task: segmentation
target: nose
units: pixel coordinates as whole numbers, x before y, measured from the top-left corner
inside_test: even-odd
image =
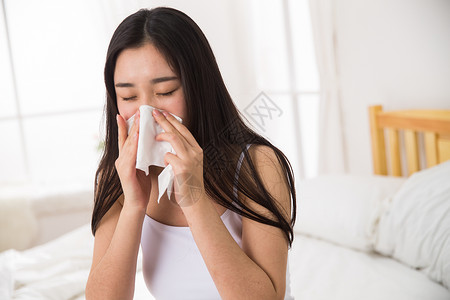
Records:
[[[156,108],[156,103],[155,103],[153,95],[146,93],[141,98],[141,102],[140,100],[139,106],[144,105],[148,105]]]

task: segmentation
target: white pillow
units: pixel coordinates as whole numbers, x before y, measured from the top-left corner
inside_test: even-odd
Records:
[[[37,237],[37,220],[31,209],[30,201],[24,197],[16,196],[10,196],[0,195],[0,251],[6,250],[12,248],[20,250],[28,248]]]
[[[73,183],[69,185],[59,185],[55,187],[43,186],[36,189],[34,194],[30,198],[33,211],[37,216],[46,215],[53,215],[68,212],[81,211],[88,210],[92,211],[93,207],[93,201],[94,197],[93,186],[88,186],[81,184]]]
[[[378,252],[391,256],[405,263],[414,268],[422,269],[428,276],[438,282],[442,282],[445,287],[450,288],[450,160],[432,168],[418,172],[412,175],[392,199],[388,208],[380,219],[378,235],[375,247]]]
[[[368,175],[362,176],[339,174],[341,175],[328,175],[302,181],[298,186],[298,210],[296,223],[294,231],[303,234],[326,240],[344,246],[364,251],[373,251],[373,240],[375,233],[376,223],[381,213],[381,203],[384,198],[394,194],[405,181],[404,178]]]

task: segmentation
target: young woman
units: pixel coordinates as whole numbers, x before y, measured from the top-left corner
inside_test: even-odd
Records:
[[[133,299],[138,251],[142,245],[144,279],[151,293],[158,299],[291,299],[289,287],[288,250],[293,240],[293,227],[296,214],[296,198],[292,168],[284,154],[277,148],[245,125],[226,88],[209,44],[198,26],[185,13],[169,8],[157,8],[150,10],[141,10],[126,18],[117,28],[109,45],[105,68],[105,80],[107,92],[105,150],[96,174],[92,230],[95,237],[93,260],[86,288],[86,299]],[[169,200],[166,192],[158,205],[158,175],[163,169],[152,166],[148,176],[135,168],[139,128],[139,108],[142,104],[155,107],[153,117],[164,130],[156,139],[169,142],[177,154],[167,153],[164,157],[165,163],[172,166],[175,177],[174,192]],[[136,120],[127,135],[126,120],[135,114]],[[171,114],[181,117],[182,123],[177,120]]]

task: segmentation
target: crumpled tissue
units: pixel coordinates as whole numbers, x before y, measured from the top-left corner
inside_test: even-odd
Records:
[[[156,141],[155,138],[159,133],[164,132],[164,129],[157,123],[152,114],[154,107],[147,105],[143,105],[139,107],[140,115],[139,134],[136,163],[136,169],[143,170],[148,176],[149,172],[149,167],[152,165],[160,167],[165,167],[163,170],[158,177],[158,190],[159,188],[158,204],[166,189],[169,199],[171,195],[173,184],[174,174],[170,163],[166,168],[164,162],[164,155],[169,152],[176,154],[170,143],[165,141]],[[126,121],[129,133],[131,128],[136,115],[134,115]],[[181,118],[172,114],[178,121],[182,122]]]

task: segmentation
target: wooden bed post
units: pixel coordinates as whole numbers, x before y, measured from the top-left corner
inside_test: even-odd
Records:
[[[397,129],[393,128],[387,128],[388,136],[389,158],[391,175],[400,177],[401,175],[402,177],[401,159],[400,152],[400,146],[399,133]]]
[[[419,161],[419,152],[418,147],[417,134],[415,131],[411,130],[405,130],[405,140],[406,154],[408,170],[408,176],[409,176],[416,172],[420,170]]]
[[[382,106],[373,106],[369,107],[370,128],[371,134],[372,150],[373,162],[374,174],[379,175],[387,175],[385,148],[384,132],[383,129],[378,127],[377,114],[382,111]]]
[[[437,135],[437,134],[433,132],[424,132],[425,146],[426,160],[427,166],[425,167],[429,168],[438,164],[439,159],[438,158]]]

